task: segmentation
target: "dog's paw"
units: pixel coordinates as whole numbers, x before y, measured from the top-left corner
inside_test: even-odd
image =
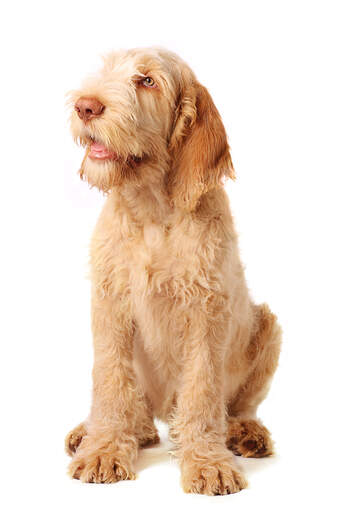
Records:
[[[182,469],[182,485],[185,492],[190,493],[195,493],[209,495],[223,495],[235,493],[240,491],[248,485],[243,475],[229,462],[193,462],[193,461],[184,465]]]
[[[69,473],[72,478],[81,480],[82,482],[91,483],[113,483],[122,480],[132,480],[136,478],[126,461],[119,460],[114,454],[99,452],[94,452],[81,456],[76,455],[69,465]]]
[[[123,480],[132,480],[137,478],[131,468],[131,461],[134,456],[134,448],[130,453],[128,444],[124,444],[124,450],[120,450],[118,442],[107,442],[99,443],[98,440],[93,442],[90,436],[85,436],[81,444],[73,458],[69,466],[69,473],[72,478],[89,483],[111,483]]]
[[[257,458],[269,456],[273,454],[273,443],[269,431],[258,421],[249,419],[229,418],[228,423],[227,447],[236,455],[240,455],[244,457],[253,457]]]
[[[81,442],[83,438],[86,434],[87,433],[83,422],[76,427],[68,433],[65,439],[65,450],[68,455],[73,456]]]

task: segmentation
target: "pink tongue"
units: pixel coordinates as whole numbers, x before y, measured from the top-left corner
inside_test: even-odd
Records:
[[[113,152],[110,152],[105,146],[101,144],[96,142],[97,143],[92,143],[90,147],[90,151],[88,155],[90,158],[97,159],[117,159],[117,154]]]

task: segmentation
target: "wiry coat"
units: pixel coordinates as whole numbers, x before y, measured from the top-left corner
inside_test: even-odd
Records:
[[[228,143],[222,122],[209,94],[186,64],[174,54],[163,50],[147,49],[111,54],[106,60],[102,72],[85,83],[83,90],[72,93],[71,102],[82,96],[96,97],[106,106],[102,116],[85,123],[74,112],[71,116],[73,136],[87,148],[81,171],[82,178],[109,193],[91,242],[92,320],[95,354],[93,377],[94,384],[92,409],[88,420],[69,434],[66,441],[68,453],[74,454],[70,467],[71,475],[84,481],[107,482],[134,477],[133,466],[139,446],[159,440],[153,422],[154,415],[168,422],[181,465],[183,486],[186,491],[210,494],[224,494],[238,491],[245,486],[245,480],[236,466],[231,452],[246,456],[263,456],[272,453],[272,443],[268,431],[255,417],[257,406],[264,398],[277,365],[280,343],[280,329],[267,305],[255,306],[250,298],[239,256],[237,238],[222,180],[234,176]],[[118,157],[101,163],[88,157],[91,141],[100,141]],[[143,87],[141,80],[150,75],[157,85],[152,88]]]

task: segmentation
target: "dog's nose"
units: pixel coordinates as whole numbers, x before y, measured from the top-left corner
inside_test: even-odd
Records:
[[[94,118],[99,117],[103,112],[105,107],[97,98],[91,97],[82,97],[77,100],[74,108],[78,115],[83,121],[87,121]]]

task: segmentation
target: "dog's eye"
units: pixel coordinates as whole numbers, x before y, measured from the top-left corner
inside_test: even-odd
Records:
[[[156,85],[154,81],[151,77],[147,77],[142,80],[142,84],[147,87],[152,87]]]

